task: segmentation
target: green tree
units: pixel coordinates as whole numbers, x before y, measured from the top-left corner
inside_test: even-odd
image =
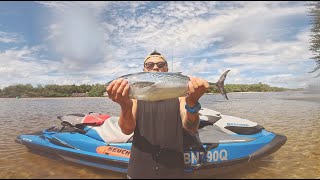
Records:
[[[88,91],[88,96],[93,97],[99,97],[103,96],[103,93],[107,91],[106,90],[105,86],[100,84],[95,84],[97,85],[92,86],[89,92]]]
[[[79,89],[79,93],[85,93],[90,91],[91,87],[91,86],[87,84],[84,84],[80,85],[78,89]]]
[[[275,87],[272,87],[266,84],[259,83],[257,84],[227,84],[224,86],[227,93],[234,92],[269,92],[282,91],[291,90],[291,89]],[[219,92],[216,87],[215,87],[212,85],[210,85],[208,89],[208,92],[215,93],[219,93]]]
[[[24,97],[28,97],[28,95],[33,93],[34,91],[34,89],[32,85],[30,84],[22,85],[24,84],[20,84],[16,85],[13,85],[6,87],[2,90],[2,96],[5,97],[18,97],[16,96]]]
[[[316,62],[316,66],[313,71],[309,72],[312,73],[318,71],[320,68],[320,1],[312,1],[308,3],[310,10],[309,12],[312,19],[311,37],[310,42],[310,50],[311,50],[313,55],[311,58]],[[320,76],[320,72],[319,74],[315,77],[319,77]]]

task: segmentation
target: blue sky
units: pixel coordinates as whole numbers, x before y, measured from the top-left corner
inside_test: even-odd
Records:
[[[161,53],[167,58],[169,65],[169,71],[180,72],[184,74],[201,77],[211,82],[217,81],[220,75],[227,69],[231,70],[225,82],[227,84],[252,84],[261,82],[272,86],[294,88],[302,88],[311,83],[317,82],[320,78],[312,78],[318,74],[309,73],[315,66],[315,62],[310,58],[309,43],[311,22],[305,2],[300,1],[244,2],[209,1],[205,2],[163,1],[155,2],[114,2],[110,1],[84,2],[52,2],[48,1],[34,2],[12,2],[0,2],[0,88],[16,84],[25,84],[29,83],[35,86],[50,84],[103,84],[121,75],[142,71],[144,57],[155,49]]]

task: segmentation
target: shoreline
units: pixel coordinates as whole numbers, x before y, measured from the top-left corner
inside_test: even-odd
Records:
[[[73,98],[100,98],[109,97],[107,96],[91,97],[87,96],[83,97],[72,96],[66,97],[61,96],[63,97],[18,97],[20,98],[12,97],[0,97],[0,99],[36,99],[34,98],[41,99],[50,99]],[[307,91],[269,91],[265,92],[230,92],[226,94],[250,94],[267,93],[271,93],[275,92],[273,93],[286,92],[301,92],[303,93]],[[219,94],[221,93],[205,93],[205,95],[212,95]]]
[[[12,97],[13,98],[7,97],[0,97],[0,99],[18,99],[16,100],[21,99],[57,99],[68,98],[72,99],[70,98],[104,98],[108,96],[102,96],[100,97],[22,97],[18,98]]]
[[[275,92],[273,93],[286,92],[306,92],[304,91],[267,91],[265,92],[227,92],[227,94],[237,93],[240,94],[248,94],[253,93],[251,94],[256,93],[271,93]],[[207,94],[221,94],[219,93],[204,93]]]

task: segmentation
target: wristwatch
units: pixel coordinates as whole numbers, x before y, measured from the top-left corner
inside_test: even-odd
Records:
[[[200,111],[201,109],[201,105],[198,101],[194,107],[189,107],[186,103],[185,107],[188,112],[194,114]]]

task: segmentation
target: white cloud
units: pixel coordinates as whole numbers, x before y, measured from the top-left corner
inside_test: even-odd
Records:
[[[131,18],[119,16],[113,24],[118,25],[120,33],[115,33],[113,37],[123,43],[120,45],[136,43],[141,47],[150,51],[153,49],[160,49],[164,51],[170,51],[171,48],[175,48],[178,54],[184,54],[188,52],[196,52],[202,50],[215,43],[225,40],[224,44],[229,44],[242,43],[249,40],[253,37],[257,40],[261,40],[266,38],[265,33],[267,31],[275,32],[275,29],[279,24],[277,20],[279,18],[296,15],[303,15],[305,8],[300,4],[295,6],[281,7],[284,3],[270,2],[248,2],[239,4],[235,2],[232,4],[221,2],[167,2],[162,5],[147,10],[139,15],[131,14]],[[129,51],[134,49],[129,47]],[[139,31],[133,30],[134,29],[139,29]]]
[[[227,54],[227,57],[222,60],[229,65],[236,65],[240,66],[245,71],[249,71],[269,73],[280,73],[280,74],[284,71],[294,74],[298,72],[299,73],[308,72],[313,67],[309,66],[302,67],[302,64],[311,61],[309,58],[311,55],[308,44],[308,29],[297,34],[295,40],[275,42],[271,41],[260,44],[258,43],[245,43],[241,46],[234,46],[228,49],[219,50],[217,53],[220,54]]]
[[[23,41],[23,38],[19,35],[15,33],[11,33],[2,31],[0,31],[0,43],[18,43]]]
[[[36,82],[41,84],[47,81],[39,81],[40,78],[44,80],[49,77],[47,73],[51,71],[56,70],[58,64],[59,63],[45,60],[38,60],[37,53],[42,48],[36,46],[31,48],[26,47],[20,48],[15,48],[0,52],[0,87],[2,88],[8,86],[12,84],[24,84],[29,83],[33,84]],[[47,77],[43,79],[42,77]]]
[[[103,58],[104,54],[105,41],[104,33],[98,23],[96,18],[91,13],[89,10],[81,7],[72,7],[58,18],[57,23],[51,26],[52,34],[49,36],[53,43],[56,52],[63,56],[63,60],[67,65],[70,64],[80,67],[86,66],[91,63],[98,61]]]
[[[25,67],[38,66],[27,73],[18,75],[19,77],[30,76],[48,82],[74,83],[107,81],[124,74],[142,71],[142,62],[145,56],[155,49],[163,54],[169,62],[169,69],[173,69],[170,62],[172,54],[174,60],[173,71],[191,75],[198,75],[204,78],[213,79],[218,79],[226,69],[231,69],[226,82],[231,83],[255,83],[260,82],[283,86],[303,86],[301,78],[306,81],[310,75],[300,75],[313,69],[309,59],[310,55],[308,44],[309,34],[308,23],[300,22],[307,20],[307,9],[302,2],[210,2],[187,2],[173,1],[171,2],[38,2],[50,9],[53,14],[50,25],[47,29],[49,33],[47,41],[51,42],[49,49],[56,52],[59,56],[53,58],[49,61],[39,60],[38,55],[30,52],[42,51],[29,48],[21,49],[11,49],[0,54],[1,62],[5,59],[15,59],[15,63],[20,64],[22,71],[29,71]],[[15,42],[14,36],[2,35],[0,31],[0,42],[10,43]],[[49,64],[53,63],[60,68],[53,70],[48,68],[43,62]],[[6,74],[17,74],[12,70],[13,65],[7,66]],[[58,80],[68,73],[63,82]],[[55,72],[55,76],[51,76],[49,72]],[[2,69],[0,73],[6,71]]]

